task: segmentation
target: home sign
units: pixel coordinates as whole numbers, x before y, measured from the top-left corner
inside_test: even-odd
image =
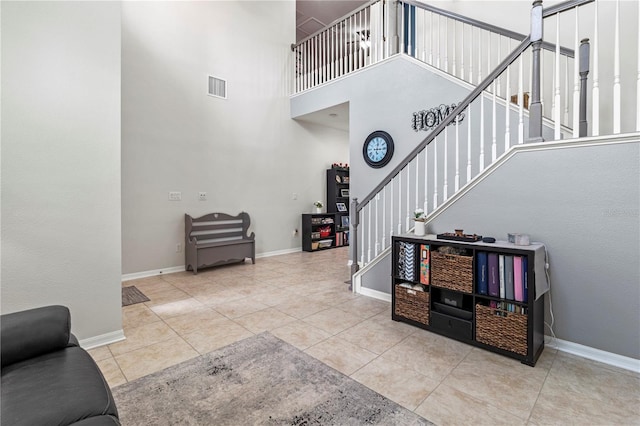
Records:
[[[441,104],[440,106],[425,110],[413,113],[412,120],[412,129],[415,131],[430,131],[442,122],[459,104],[454,104],[449,105]],[[456,125],[464,120],[465,114],[461,112],[448,124]]]

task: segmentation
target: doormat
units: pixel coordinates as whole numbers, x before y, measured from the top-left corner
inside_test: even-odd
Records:
[[[122,307],[127,306],[139,303],[150,301],[150,299],[134,286],[127,287],[122,287]]]

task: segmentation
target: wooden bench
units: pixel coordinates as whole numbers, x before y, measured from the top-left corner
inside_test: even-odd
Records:
[[[200,268],[240,262],[244,262],[245,258],[250,258],[255,265],[255,246],[254,233],[247,235],[250,222],[249,213],[242,212],[236,216],[232,216],[222,213],[213,213],[197,218],[193,218],[185,213],[185,270],[192,269],[195,275]]]

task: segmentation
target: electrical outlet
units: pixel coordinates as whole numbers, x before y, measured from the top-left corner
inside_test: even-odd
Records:
[[[207,193],[205,192],[200,192],[199,191],[198,196],[199,201],[206,201],[207,199]]]
[[[297,230],[299,229],[294,229],[292,233],[292,234],[294,237],[297,236],[299,231]]]
[[[181,243],[177,243],[176,246],[176,253],[178,253],[182,252],[182,247]]]
[[[168,196],[169,201],[181,201],[181,192],[170,192],[169,191]]]

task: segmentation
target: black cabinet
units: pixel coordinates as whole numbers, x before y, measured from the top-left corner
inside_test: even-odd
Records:
[[[491,244],[479,242],[462,242],[439,239],[434,235],[422,237],[409,234],[392,238],[392,320],[400,321],[517,359],[526,364],[534,366],[544,347],[544,292],[547,287],[541,286],[540,295],[536,290],[536,279],[546,281],[546,277],[536,277],[536,270],[544,272],[545,254],[544,245],[517,246],[506,242]]]
[[[349,170],[342,168],[333,168],[327,170],[327,196],[326,209],[327,213],[336,213],[336,224],[341,228],[348,228],[349,226]]]
[[[337,215],[334,213],[319,213],[315,214],[311,213],[309,214],[302,214],[302,247],[303,251],[314,251],[333,248],[348,245],[348,238],[349,232],[344,230],[337,222]]]

